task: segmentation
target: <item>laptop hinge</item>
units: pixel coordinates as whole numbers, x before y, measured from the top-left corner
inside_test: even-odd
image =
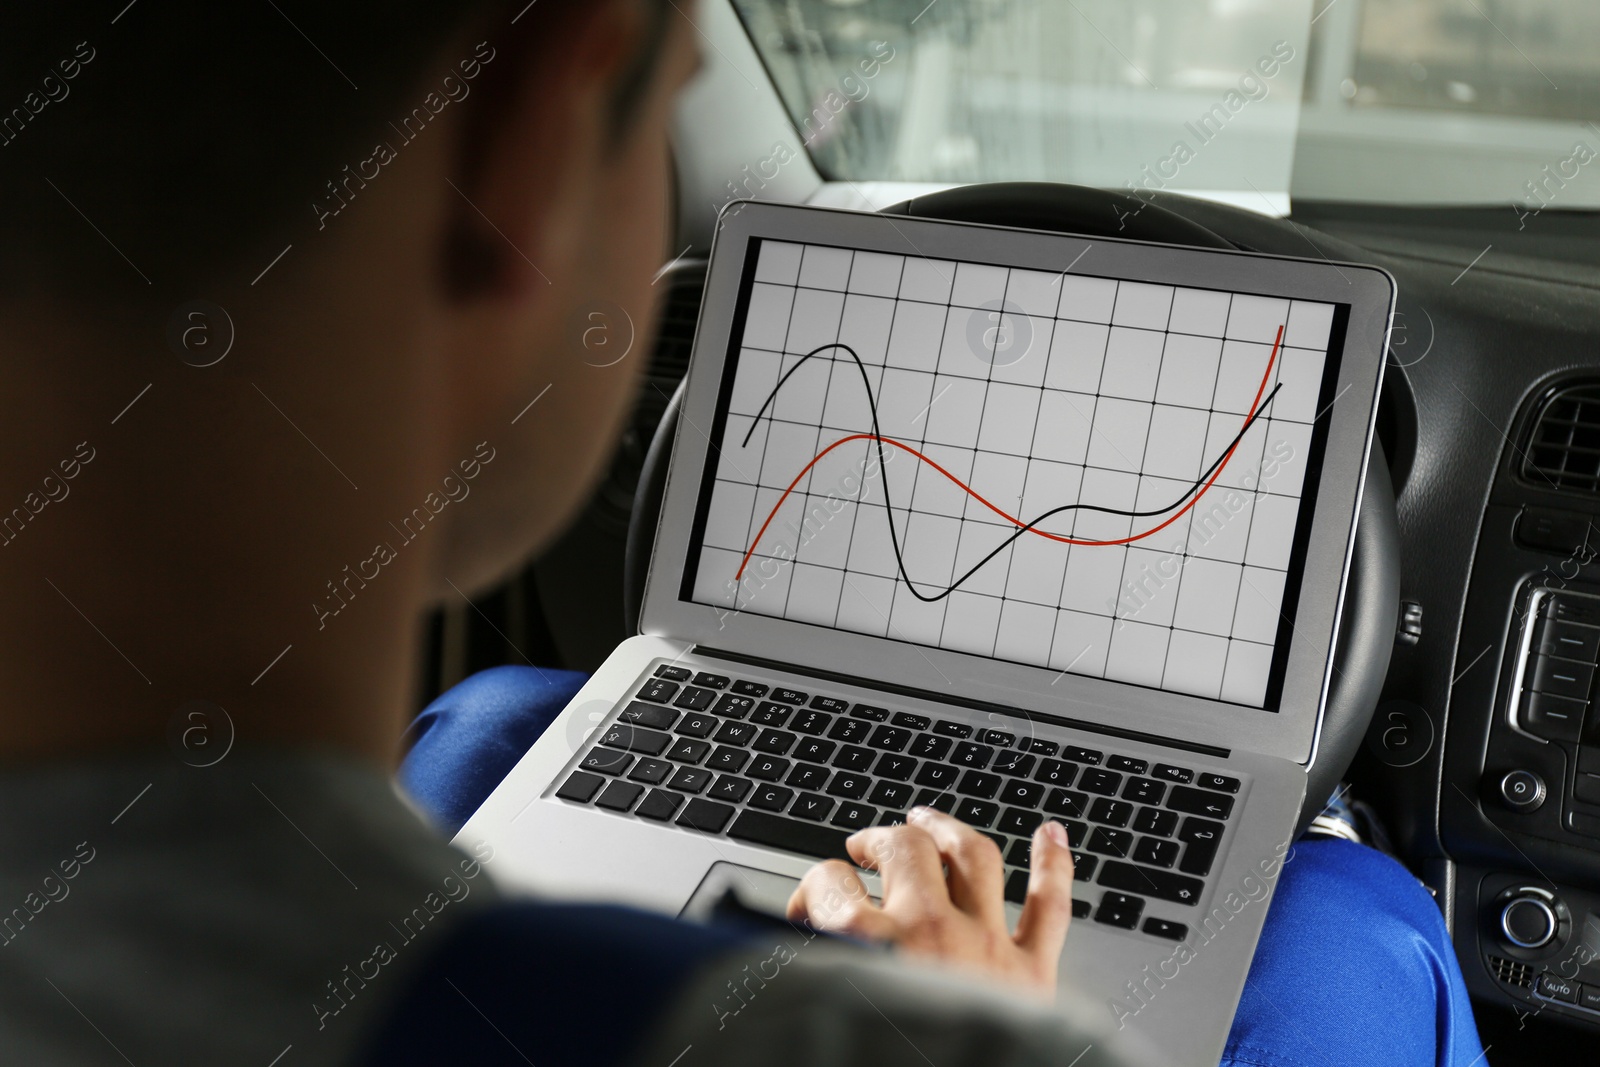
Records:
[[[695,644],[693,652],[698,655],[872,690],[980,711],[999,713],[1038,722],[1225,759],[1231,757],[1231,749],[1043,712],[1032,711],[991,701],[859,678],[825,670]]]

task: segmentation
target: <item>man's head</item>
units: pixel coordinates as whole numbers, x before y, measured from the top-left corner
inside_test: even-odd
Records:
[[[270,2],[217,5],[117,1],[99,5],[41,6],[0,16],[0,319],[0,340],[12,354],[0,404],[7,411],[0,516],[25,512],[0,528],[0,584],[14,653],[0,667],[0,694],[47,714],[0,727],[0,751],[20,755],[159,739],[165,711],[195,697],[224,704],[247,736],[327,740],[375,753],[397,732],[410,680],[394,650],[413,648],[418,605],[480,587],[555,533],[586,496],[621,424],[653,326],[652,273],[663,258],[669,220],[668,124],[673,95],[696,67],[691,7],[664,0],[548,0],[459,4]],[[83,441],[95,452],[65,499],[33,511],[36,485]],[[597,328],[634,341],[630,356],[603,368],[582,339]]]

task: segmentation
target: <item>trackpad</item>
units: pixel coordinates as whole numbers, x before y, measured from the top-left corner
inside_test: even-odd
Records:
[[[716,861],[710,868],[680,913],[680,918],[702,922],[709,921],[719,910],[731,907],[783,919],[788,901],[800,881],[796,878],[725,861]]]

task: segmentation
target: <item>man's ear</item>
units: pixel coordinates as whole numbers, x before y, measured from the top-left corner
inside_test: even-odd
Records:
[[[526,32],[507,40],[503,47],[487,42],[493,54],[459,135],[450,220],[441,252],[445,291],[453,299],[529,299],[551,281],[540,265],[571,263],[585,241],[583,206],[594,169],[603,161],[619,122],[614,110],[617,89],[642,51],[653,46],[644,39],[649,22],[641,0],[580,0],[538,22],[538,37]]]

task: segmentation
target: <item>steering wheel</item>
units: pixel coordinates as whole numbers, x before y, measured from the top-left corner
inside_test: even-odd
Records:
[[[1356,755],[1378,701],[1393,649],[1398,610],[1400,568],[1399,539],[1394,494],[1382,445],[1375,440],[1366,474],[1334,660],[1334,670],[1315,759],[1308,769],[1308,789],[1296,829],[1297,836],[1322,809]],[[1101,189],[1053,183],[1015,182],[969,185],[911,199],[884,209],[884,213],[1228,250],[1245,249],[1166,205],[1182,205],[1182,198],[1162,197],[1162,203]],[[666,470],[682,401],[681,383],[665,411],[648,451],[636,493],[627,541],[624,574],[625,620],[630,634],[637,631],[646,573],[666,480]],[[1250,216],[1252,228],[1260,229],[1263,220]]]

